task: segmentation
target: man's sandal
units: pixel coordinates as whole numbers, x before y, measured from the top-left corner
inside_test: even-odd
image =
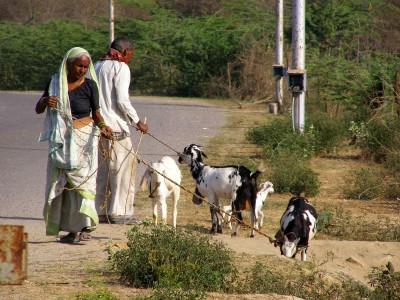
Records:
[[[75,243],[76,237],[77,237],[77,233],[70,233],[64,236],[61,236],[58,241],[58,242],[63,243],[71,243],[69,244]]]

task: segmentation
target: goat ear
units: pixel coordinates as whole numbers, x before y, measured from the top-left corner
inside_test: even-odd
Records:
[[[149,179],[150,175],[150,170],[151,169],[147,168],[141,180],[140,185],[140,190],[143,191],[147,190],[148,188]]]
[[[285,243],[289,241],[286,235],[284,235],[284,241]]]
[[[201,153],[204,158],[208,158],[206,154],[202,151],[201,152]]]
[[[298,239],[294,240],[294,244],[297,246],[300,240],[300,238],[296,238]]]

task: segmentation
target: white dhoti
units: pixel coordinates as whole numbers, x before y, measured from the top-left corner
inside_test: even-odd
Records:
[[[104,158],[99,152],[99,167],[97,177],[96,204],[96,209],[99,216],[103,216],[107,215],[112,217],[119,216],[133,216],[133,210],[135,187],[135,176],[137,161],[135,157],[130,137],[129,136],[121,140],[112,142],[104,139],[100,148],[104,147],[109,153],[109,157]]]

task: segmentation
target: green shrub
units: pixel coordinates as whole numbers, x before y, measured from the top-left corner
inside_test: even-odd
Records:
[[[366,241],[400,241],[400,220],[392,220],[382,217],[372,220],[361,217],[354,218],[350,211],[346,210],[341,206],[337,206],[334,210],[324,210],[326,209],[317,210],[318,216],[317,231],[331,237],[347,240]]]
[[[355,282],[341,281],[343,282],[328,285],[324,277],[325,273],[316,269],[314,264],[302,265],[295,265],[294,271],[292,270],[290,278],[285,276],[286,272],[282,272],[256,261],[254,266],[244,280],[238,286],[239,290],[235,293],[255,293],[260,294],[275,293],[281,295],[289,295],[306,299],[355,299],[360,299],[367,296],[367,290],[362,285]],[[289,268],[293,268],[292,264]]]
[[[381,267],[373,267],[372,272],[368,276],[370,286],[375,289],[371,293],[369,299],[400,299],[400,272],[394,272],[390,270],[385,270]]]
[[[382,177],[378,174],[369,168],[362,168],[358,170],[353,170],[345,181],[343,189],[343,195],[345,198],[365,200],[370,200],[375,198],[382,194]]]
[[[296,157],[292,157],[288,152],[286,155],[282,155],[271,162],[272,166],[271,177],[270,181],[274,183],[274,190],[278,193],[290,193],[296,195],[303,193],[308,197],[312,197],[318,194],[320,186],[317,173],[314,172],[310,167],[306,166],[304,162],[298,161]]]
[[[340,147],[347,134],[347,129],[344,120],[331,118],[322,113],[313,113],[307,119],[303,134],[299,134],[293,131],[292,122],[288,116],[282,119],[276,119],[268,124],[252,128],[247,134],[247,138],[252,142],[264,148],[265,154],[267,158],[274,158],[282,152],[290,152],[290,155],[300,159],[310,159],[312,155],[320,153],[331,154],[335,153],[337,148]]]
[[[296,157],[297,159],[301,159],[304,157],[308,157],[307,151],[302,144],[303,139],[293,132],[291,120],[288,117],[283,119],[277,119],[268,124],[255,127],[248,131],[247,136],[248,140],[262,147],[263,147],[267,159],[271,159],[278,155],[283,151],[290,151],[291,155]]]
[[[226,291],[230,289],[237,271],[233,265],[231,253],[223,243],[213,242],[207,237],[199,236],[182,231],[163,228],[156,228],[147,233],[135,226],[128,232],[128,249],[121,250],[111,255],[113,265],[124,281],[137,288],[178,289],[201,291]]]
[[[364,157],[371,158],[376,162],[385,164],[383,165],[389,168],[392,173],[400,171],[400,157],[398,150],[400,147],[400,123],[397,116],[393,115],[387,115],[375,118],[366,123],[358,122],[353,122],[351,128],[350,128],[355,138],[357,147],[358,145],[363,153]]]
[[[156,288],[157,289],[154,289],[151,295],[143,297],[137,298],[134,300],[167,300],[165,299],[172,300],[198,300],[205,299],[205,292],[200,291],[188,290],[179,289],[167,288],[160,289]]]
[[[315,153],[335,154],[336,150],[341,146],[343,141],[348,135],[347,128],[345,120],[338,118],[334,118],[330,117],[326,114],[322,113],[314,113],[309,115],[306,121],[306,133],[309,143],[313,143],[313,149]]]
[[[333,218],[333,214],[332,212],[322,211],[318,211],[318,217],[317,228],[317,232],[325,233],[328,234],[330,230],[329,228],[332,226]]]
[[[104,290],[96,292],[80,292],[80,293],[76,295],[75,299],[78,300],[118,300],[118,298],[111,293],[111,292],[106,289],[104,289]]]

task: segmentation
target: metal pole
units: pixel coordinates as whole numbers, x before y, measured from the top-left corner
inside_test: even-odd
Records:
[[[111,44],[114,40],[114,0],[109,0],[109,42],[110,46]]]
[[[276,42],[275,55],[275,64],[283,66],[283,0],[276,0],[276,31],[275,38]],[[276,85],[275,101],[278,105],[278,109],[279,113],[283,113],[283,83],[282,76],[277,76],[275,85]]]
[[[293,53],[292,58],[292,69],[303,71],[305,72],[305,4],[305,0],[292,0],[292,49]],[[294,129],[298,131],[303,132],[304,128],[305,102],[305,98],[304,91],[292,91],[293,103],[293,109],[292,107]],[[305,82],[305,76],[304,79]]]

